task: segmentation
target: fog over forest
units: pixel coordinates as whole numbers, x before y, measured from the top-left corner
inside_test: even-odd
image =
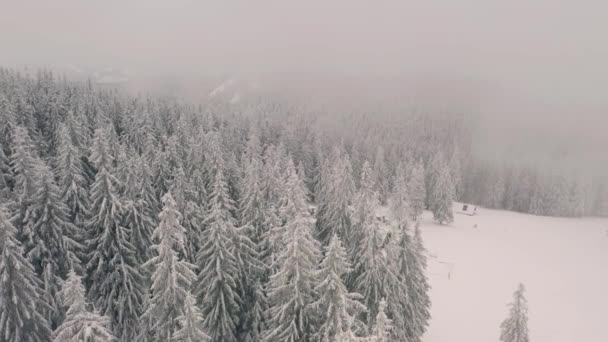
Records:
[[[71,0],[53,3],[6,2],[0,17],[1,65],[48,66],[68,72],[75,67],[93,71],[109,67],[128,71],[132,90],[158,90],[200,101],[216,85],[232,77],[256,81],[275,80],[274,87],[302,92],[323,89],[325,95],[354,103],[369,98],[382,102],[381,94],[389,89],[394,94],[408,93],[413,107],[433,106],[434,110],[471,112],[481,117],[477,145],[488,158],[507,156],[532,160],[605,167],[608,161],[600,148],[608,143],[605,131],[608,100],[605,95],[605,85],[608,81],[605,5],[595,1],[576,2],[543,0],[506,2],[471,0],[457,1],[389,1],[371,6],[367,1],[311,1],[292,3],[277,1],[106,1],[94,4]]]

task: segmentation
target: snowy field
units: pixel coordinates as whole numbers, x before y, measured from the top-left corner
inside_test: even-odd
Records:
[[[423,235],[429,254],[429,276],[431,284],[432,314],[429,330],[424,338],[424,342],[479,342],[498,341],[500,323],[507,315],[507,304],[511,301],[518,282],[524,282],[529,306],[529,318],[530,338],[531,342],[608,342],[608,242],[608,220],[588,218],[580,219],[541,217],[504,211],[498,211],[479,208],[477,216],[468,216],[455,213],[455,222],[447,227],[433,224],[431,215],[426,212],[423,221]]]

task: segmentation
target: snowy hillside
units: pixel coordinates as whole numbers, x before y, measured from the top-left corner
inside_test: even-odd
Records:
[[[608,341],[608,332],[605,328],[608,306],[608,220],[541,217],[510,212],[480,209],[477,216],[455,215],[455,222],[448,226],[437,226],[428,212],[423,219],[423,234],[429,254],[429,277],[431,282],[432,316],[429,329],[424,338],[424,342],[468,341],[473,342],[498,341],[500,322],[507,317],[507,303],[511,301],[513,292],[519,282],[525,283],[529,305],[529,324],[531,341],[548,342],[565,342],[580,341],[593,342]]]

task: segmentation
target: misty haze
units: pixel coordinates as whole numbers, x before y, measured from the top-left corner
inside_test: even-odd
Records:
[[[0,342],[428,342],[467,341],[535,342],[608,341],[605,321],[608,316],[608,63],[608,5],[589,1],[358,1],[210,1],[170,0],[24,2],[0,0]]]

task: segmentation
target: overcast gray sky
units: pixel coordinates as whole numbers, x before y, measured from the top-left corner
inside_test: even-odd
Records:
[[[359,73],[409,71],[436,73],[473,78],[506,86],[520,88],[534,95],[585,103],[607,103],[605,92],[608,76],[608,6],[605,1],[575,0],[513,0],[507,1],[477,0],[375,1],[339,0],[278,1],[271,0],[185,1],[136,0],[130,1],[24,1],[0,0],[2,4],[0,14],[0,64],[71,63],[85,65],[113,65],[142,71],[242,71],[327,70]]]

